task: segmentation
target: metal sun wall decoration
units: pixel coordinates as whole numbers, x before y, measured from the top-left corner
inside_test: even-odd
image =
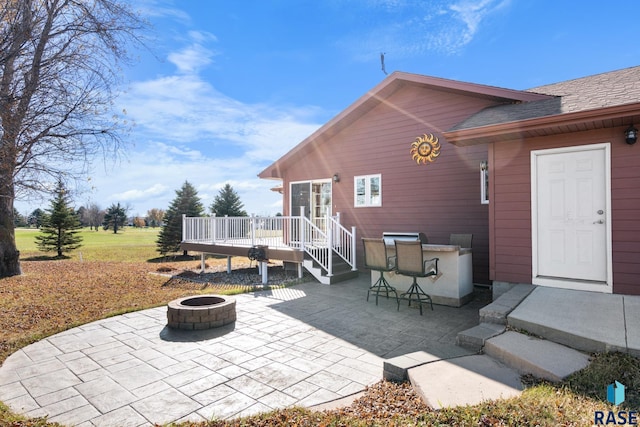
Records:
[[[424,134],[423,136],[419,136],[411,145],[412,147],[410,151],[413,160],[414,160],[419,164],[426,164],[427,162],[433,162],[440,154],[440,144],[438,138],[432,134]]]

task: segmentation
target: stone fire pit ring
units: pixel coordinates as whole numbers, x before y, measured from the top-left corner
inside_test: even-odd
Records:
[[[232,323],[236,321],[236,302],[235,298],[231,296],[215,295],[197,295],[177,299],[169,302],[167,311],[168,327],[175,329],[186,330],[201,330],[221,327]]]

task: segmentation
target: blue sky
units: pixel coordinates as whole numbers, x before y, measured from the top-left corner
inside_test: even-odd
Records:
[[[234,186],[249,214],[266,215],[283,211],[281,195],[269,190],[277,182],[257,179],[258,173],[385,78],[380,62],[380,52],[385,52],[385,70],[409,72],[521,90],[640,64],[639,25],[635,23],[636,1],[480,0],[431,1],[397,0],[257,0],[253,1],[201,0],[130,0],[154,25],[152,51],[138,51],[140,61],[125,70],[127,85],[117,104],[136,125],[125,138],[129,145],[122,160],[114,164],[97,161],[90,176],[91,189],[75,197],[76,206],[96,201],[103,209],[116,202],[129,206],[131,215],[145,215],[150,208],[166,209],[185,179],[195,186],[207,208],[226,182]],[[16,201],[20,213],[26,213],[39,206],[33,202]]]

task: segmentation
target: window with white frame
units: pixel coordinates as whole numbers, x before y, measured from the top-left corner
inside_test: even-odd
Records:
[[[354,203],[355,207],[361,207],[380,206],[382,205],[381,186],[381,174],[372,175],[358,176],[354,177]]]
[[[487,161],[483,161],[480,165],[481,202],[483,204],[489,204],[489,167]]]

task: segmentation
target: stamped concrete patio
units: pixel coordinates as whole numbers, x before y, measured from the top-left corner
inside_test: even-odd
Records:
[[[455,345],[456,334],[477,324],[479,308],[488,303],[488,299],[476,300],[461,308],[437,306],[420,316],[418,310],[402,304],[397,312],[395,300],[365,301],[369,275],[361,273],[360,278],[330,286],[308,283],[285,289],[237,295],[237,323],[220,329],[195,332],[172,331],[166,327],[166,306],[97,321],[50,337],[28,346],[9,357],[0,368],[0,399],[14,411],[31,416],[49,416],[49,420],[67,425],[100,426],[131,426],[159,424],[185,420],[200,421],[215,418],[231,418],[293,405],[312,406],[355,394],[382,378],[383,359],[422,350],[442,360],[471,353]]]

